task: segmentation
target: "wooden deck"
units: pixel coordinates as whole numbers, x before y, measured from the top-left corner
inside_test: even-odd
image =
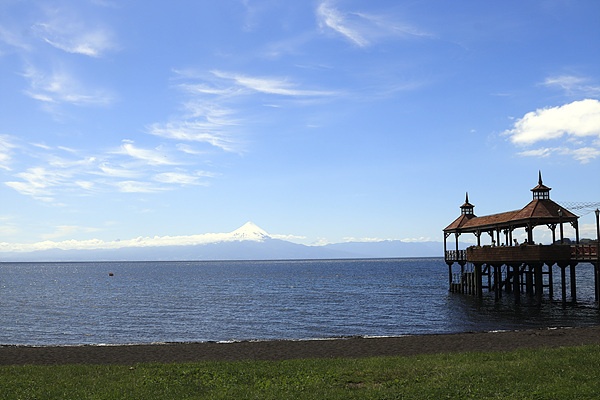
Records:
[[[594,277],[595,297],[596,301],[600,301],[600,258],[597,244],[583,244],[569,245],[554,244],[549,245],[487,246],[472,246],[464,250],[451,250],[445,252],[445,260],[449,268],[450,291],[475,295],[481,298],[484,288],[494,292],[497,300],[502,296],[502,291],[513,292],[515,297],[515,301],[520,302],[521,293],[525,288],[525,293],[534,297],[541,303],[543,290],[547,287],[549,296],[553,297],[553,266],[557,265],[560,269],[561,277],[561,290],[563,304],[567,301],[566,269],[569,268],[569,276],[570,294],[572,301],[576,301],[576,286],[575,267],[581,262],[594,264]],[[454,273],[451,266],[456,263],[461,266],[460,273]]]
[[[555,244],[551,245],[530,245],[508,246],[472,246],[464,250],[452,250],[446,251],[445,257],[446,263],[464,263],[469,262],[475,264],[506,265],[510,265],[520,263],[530,263],[541,262],[547,265],[571,265],[580,262],[596,262],[598,259],[597,247],[595,244],[587,245],[566,245]]]

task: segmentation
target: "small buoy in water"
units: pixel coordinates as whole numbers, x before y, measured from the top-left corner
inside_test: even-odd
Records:
[[[113,276],[115,275],[111,272],[110,271],[108,275],[112,277]]]

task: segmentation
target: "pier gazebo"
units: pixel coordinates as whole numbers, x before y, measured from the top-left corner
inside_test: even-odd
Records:
[[[553,297],[553,279],[552,268],[555,264],[561,269],[562,299],[566,302],[566,267],[570,270],[571,299],[576,300],[575,267],[581,260],[594,264],[595,276],[596,300],[599,294],[598,245],[579,245],[578,216],[550,199],[550,188],[543,184],[540,171],[537,186],[531,189],[534,198],[522,209],[477,217],[474,212],[474,206],[469,201],[468,192],[464,204],[460,206],[461,215],[444,229],[444,251],[446,264],[448,265],[450,290],[468,293],[481,296],[485,287],[494,292],[497,300],[502,296],[502,290],[513,293],[518,303],[522,290],[540,300],[544,289],[548,287],[549,295]],[[552,233],[552,244],[548,245],[535,244],[534,228],[540,226],[547,227]],[[459,244],[459,237],[463,234],[474,234],[478,244],[461,251]],[[575,232],[575,243],[565,243],[564,224],[570,225]],[[518,229],[524,229],[527,237],[521,244],[513,237],[513,232]],[[481,237],[484,233],[490,236],[490,245],[482,245]],[[454,249],[448,249],[447,239],[454,234]],[[460,273],[455,273],[452,267],[457,263],[460,267]]]

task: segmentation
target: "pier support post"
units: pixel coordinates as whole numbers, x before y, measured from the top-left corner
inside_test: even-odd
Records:
[[[561,270],[561,284],[562,302],[564,306],[566,303],[566,270],[565,272],[566,266],[563,265],[559,265],[559,266]]]
[[[474,269],[475,267],[475,273],[476,295],[478,298],[482,298],[483,296],[482,271],[482,265],[480,264],[475,264]]]
[[[520,276],[519,269],[520,267],[517,263],[516,265],[512,265],[513,277],[513,285],[514,299],[516,304],[520,304]]]
[[[513,287],[511,283],[512,283],[512,274],[514,270],[512,269],[510,265],[506,265],[506,276],[504,284],[505,286],[505,291],[507,294],[512,292]]]
[[[595,297],[595,301],[597,302],[599,301],[600,293],[600,288],[599,286],[600,282],[599,267],[599,263],[597,262],[592,262],[594,269],[594,277]]]
[[[543,291],[543,280],[542,265],[541,263],[537,263],[533,266],[534,272],[534,278],[535,294],[535,298],[538,303],[542,301]]]
[[[570,279],[571,293],[571,297],[573,302],[576,302],[576,296],[577,298],[576,291],[576,273],[575,268],[576,264],[571,264],[570,267]]]
[[[533,278],[531,268],[531,266],[527,265],[526,265],[524,273],[525,273],[525,279],[526,293],[529,297],[533,295]]]
[[[500,301],[498,300],[502,297],[501,284],[501,266],[497,265],[493,265],[494,271],[494,285],[495,301]]]
[[[550,299],[552,299],[554,294],[553,287],[553,263],[550,263],[550,265],[548,265],[548,279],[549,295]]]

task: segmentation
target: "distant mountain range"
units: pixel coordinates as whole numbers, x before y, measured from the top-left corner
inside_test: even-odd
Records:
[[[0,261],[48,262],[61,261],[169,261],[192,260],[253,260],[298,259],[381,258],[412,257],[443,257],[443,242],[405,242],[398,240],[393,240],[374,242],[351,242],[332,244],[321,246],[308,246],[274,238],[250,221],[243,226],[230,233],[212,234],[209,240],[199,240],[197,244],[164,245],[153,243],[112,248],[72,249],[57,248],[28,252],[0,252]]]

